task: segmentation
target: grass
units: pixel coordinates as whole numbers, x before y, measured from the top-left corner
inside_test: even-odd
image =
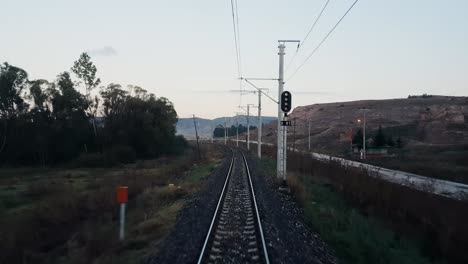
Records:
[[[335,192],[330,187],[325,184],[311,182],[306,185],[306,194],[310,197],[304,205],[305,216],[308,224],[316,229],[322,236],[322,238],[333,246],[339,258],[345,263],[429,263],[428,260],[421,256],[420,251],[415,244],[402,239],[389,229],[384,226],[375,218],[363,216],[360,212],[350,206]]]
[[[306,224],[319,233],[321,237],[331,246],[342,263],[432,263],[421,252],[420,241],[414,241],[395,232],[380,221],[378,217],[362,213],[358,208],[354,207],[323,177],[294,172],[289,174],[288,183],[297,200],[304,210]],[[261,162],[266,175],[274,175],[275,161],[265,157]]]
[[[413,173],[425,176],[468,184],[468,163],[466,162],[468,159],[468,145],[427,146],[424,145],[420,146],[408,146],[401,149],[392,149],[393,154],[396,154],[396,157],[392,158],[368,159],[366,162],[374,165]]]
[[[200,165],[195,165],[193,169],[187,178],[187,182],[190,183],[195,184],[199,182],[204,179],[208,175],[220,164],[220,160],[217,161],[206,165],[198,166]]]
[[[0,239],[2,243],[0,250],[0,263],[137,263],[150,253],[157,251],[158,246],[174,225],[178,214],[185,204],[186,198],[203,188],[203,181],[218,165],[223,153],[211,146],[203,146],[203,151],[207,154],[203,160],[199,161],[192,150],[188,151],[182,156],[151,161],[138,162],[136,166],[112,168],[40,169],[31,168],[9,169],[0,169]],[[121,185],[129,186],[129,199],[126,218],[127,225],[125,241],[119,242],[117,238],[118,232],[118,206],[115,200],[115,189]]]

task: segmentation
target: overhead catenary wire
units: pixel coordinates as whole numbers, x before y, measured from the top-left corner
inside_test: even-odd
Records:
[[[239,20],[238,7],[237,0],[231,0],[231,11],[233,24],[233,28],[235,45],[236,56],[237,66],[237,77],[241,79],[242,73],[242,58],[241,54],[240,37]],[[239,96],[239,105],[242,104],[242,93],[240,93]],[[242,82],[240,79],[239,84],[239,90],[243,90]]]
[[[295,75],[305,64],[317,51],[325,41],[337,27],[346,16],[351,10],[359,0],[355,0],[353,3],[344,14],[332,28],[319,43],[307,57],[299,66],[287,79],[287,81],[288,81],[295,76]]]
[[[235,0],[231,0],[231,9],[233,28],[234,38],[235,46],[236,58],[237,64],[237,68],[238,78],[242,77],[241,76],[240,56],[239,52],[238,37],[238,30],[236,24],[237,24],[236,19],[237,10],[234,5],[234,2]],[[236,5],[237,5],[237,1],[236,0]]]
[[[237,43],[238,54],[239,58],[239,66],[240,72],[239,77],[243,76],[242,75],[242,58],[240,37],[239,20],[238,9],[237,0],[235,0],[235,5],[236,23]]]
[[[291,59],[287,65],[285,70],[287,73],[287,71],[299,52],[300,48],[303,46],[310,34],[313,30],[317,24],[328,5],[330,1],[331,0],[327,0],[316,19],[310,28],[308,32],[302,41],[298,44],[298,49],[297,47],[296,51]]]

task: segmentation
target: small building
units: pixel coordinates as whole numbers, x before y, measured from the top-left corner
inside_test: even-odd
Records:
[[[384,157],[388,156],[388,148],[390,147],[385,146],[383,147],[372,147],[366,148],[366,157]]]

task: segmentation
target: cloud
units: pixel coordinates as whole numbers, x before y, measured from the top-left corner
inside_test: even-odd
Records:
[[[101,56],[108,57],[117,55],[117,51],[111,46],[105,46],[102,48],[100,48],[89,50],[86,52],[91,56]]]

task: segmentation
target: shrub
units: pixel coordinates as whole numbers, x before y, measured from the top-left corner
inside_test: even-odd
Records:
[[[435,259],[443,257],[455,263],[467,263],[468,258],[463,250],[468,241],[468,228],[465,224],[468,220],[468,204],[464,201],[459,201],[413,189],[412,188],[389,182],[373,176],[370,172],[357,168],[347,167],[333,161],[323,162],[315,160],[310,157],[296,153],[288,153],[289,168],[295,172],[320,178],[325,178],[333,187],[339,193],[349,201],[349,203],[359,208],[364,215],[374,215],[382,219],[386,219],[393,228],[402,233],[415,234],[427,243],[422,248],[428,256]]]
[[[77,160],[76,160],[72,163],[71,167],[84,167],[91,168],[100,167],[104,167],[113,165],[103,154],[97,153],[91,153],[87,154],[83,154],[79,156]]]
[[[112,147],[108,149],[105,153],[106,158],[107,162],[114,164],[117,163],[122,163],[126,164],[131,163],[135,163],[136,159],[136,154],[134,150],[129,146],[121,145],[117,145],[119,146]]]
[[[182,135],[179,135],[174,138],[173,143],[170,149],[170,153],[173,154],[181,154],[185,151],[188,146],[188,142],[187,141]]]

